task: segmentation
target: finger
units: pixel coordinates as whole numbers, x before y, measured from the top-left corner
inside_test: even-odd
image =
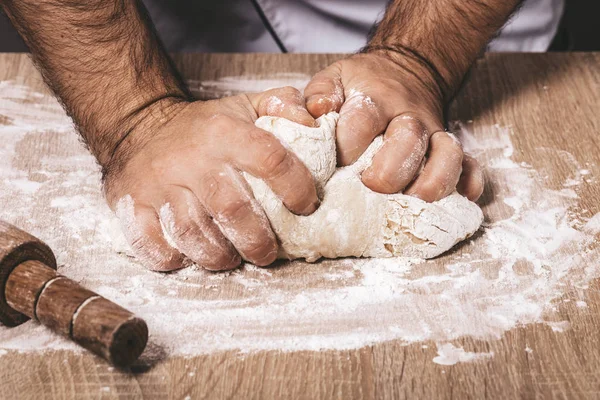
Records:
[[[222,232],[231,242],[240,253],[243,258],[259,266],[264,266],[273,262],[277,255],[278,248],[275,236],[271,229],[270,224],[263,210],[251,194],[247,185],[239,173],[231,168],[221,171],[211,171],[204,176],[196,192],[199,198]]]
[[[410,114],[404,114],[393,119],[388,126],[384,136],[384,142],[381,148],[375,155],[371,165],[362,174],[362,180],[365,185],[376,192],[391,194],[400,192],[413,180],[419,169],[426,151],[429,137],[429,132],[421,121]]]
[[[316,118],[333,111],[339,112],[344,102],[344,92],[339,69],[335,64],[314,75],[304,90],[304,96],[306,99],[306,108],[311,115]]]
[[[383,132],[391,119],[386,116],[381,108],[367,95],[358,91],[353,91],[347,98],[340,111],[340,116],[337,127],[336,134],[337,155],[338,165],[343,166],[349,165],[353,163],[358,159],[371,143],[375,137]]]
[[[482,194],[484,189],[484,177],[482,169],[476,159],[464,153],[462,167],[462,171],[457,188],[458,192],[472,201],[477,201]]]
[[[259,128],[250,128],[240,145],[229,149],[228,161],[240,169],[252,175],[265,181],[288,209],[296,214],[308,215],[314,212],[319,206],[319,201],[313,177],[308,169],[296,155],[284,147],[280,141],[273,135]]]
[[[406,193],[419,198],[428,202],[433,202],[445,197],[454,191],[458,182],[461,173],[463,154],[462,147],[454,135],[439,130],[430,137],[430,150],[429,157],[422,172],[409,187]]]
[[[201,267],[210,270],[226,270],[235,268],[240,264],[241,258],[233,246],[225,237],[207,214],[194,194],[188,189],[180,187],[175,190],[171,191],[167,197],[168,201],[159,208],[160,220],[165,231],[171,237],[179,251]]]
[[[282,117],[306,126],[312,127],[316,126],[315,120],[309,113],[306,108],[304,98],[300,91],[293,87],[289,86],[270,90],[262,93],[252,94],[248,95],[257,112],[258,116],[267,116]]]
[[[116,206],[115,212],[121,223],[123,230],[135,256],[149,269],[157,271],[168,271],[178,269],[184,266],[184,256],[176,249],[168,243],[164,236],[158,216],[152,206],[140,205],[135,204],[131,196],[126,196],[119,200]]]

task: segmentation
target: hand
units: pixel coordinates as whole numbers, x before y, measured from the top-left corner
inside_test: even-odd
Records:
[[[177,102],[168,105],[156,104],[157,109],[128,135],[106,167],[104,190],[108,203],[122,221],[127,238],[138,258],[150,269],[163,271],[181,268],[188,259],[209,270],[230,269],[240,265],[241,257],[261,267],[270,264],[277,257],[278,245],[266,216],[239,172],[244,171],[265,181],[291,211],[303,215],[314,213],[319,203],[312,176],[303,163],[271,134],[254,126],[257,116],[268,115],[281,116],[309,126],[316,124],[304,107],[304,97],[294,88],[282,88],[259,94],[243,95],[205,102]],[[163,233],[172,241],[172,246]]]
[[[483,176],[477,161],[464,154],[460,143],[455,136],[444,131],[442,91],[429,71],[413,60],[391,51],[373,51],[365,54],[357,54],[333,64],[315,75],[305,90],[307,109],[314,118],[331,111],[338,111],[340,115],[337,131],[338,164],[342,166],[351,164],[357,160],[377,135],[384,133],[384,144],[375,156],[371,166],[362,173],[362,182],[372,190],[383,193],[393,193],[404,192],[430,202],[438,200],[450,194],[456,189],[471,200],[477,200],[483,192]],[[420,171],[424,159],[424,169]]]

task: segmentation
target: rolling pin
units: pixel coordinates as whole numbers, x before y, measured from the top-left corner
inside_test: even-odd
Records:
[[[56,260],[50,248],[43,242],[10,224],[0,221],[0,322],[9,327],[16,326],[32,318],[51,329],[71,339],[85,348],[104,358],[116,366],[123,367],[127,366],[137,359],[143,351],[147,343],[148,331],[146,323],[125,309],[70,280],[56,272]]]

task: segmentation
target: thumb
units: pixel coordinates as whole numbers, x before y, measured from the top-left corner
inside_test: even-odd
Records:
[[[306,105],[307,109],[312,116],[316,118],[333,111],[339,112],[341,107],[344,102],[344,88],[341,81],[340,68],[334,64],[316,74],[315,74],[304,90],[304,94],[306,99]]]

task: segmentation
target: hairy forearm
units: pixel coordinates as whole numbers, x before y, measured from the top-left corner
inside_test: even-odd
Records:
[[[365,51],[389,50],[401,53],[415,61],[431,74],[434,84],[439,87],[440,95],[446,99],[452,96],[472,63],[487,43],[505,23],[522,0],[395,0],[390,2],[383,19],[376,27]]]
[[[5,11],[25,40],[45,80],[62,102],[67,112],[72,118],[89,148],[102,166],[106,166],[121,142],[151,114],[158,120],[169,108],[169,104],[188,99],[188,95],[157,37],[140,0],[90,0],[82,2],[71,0],[0,0]]]

